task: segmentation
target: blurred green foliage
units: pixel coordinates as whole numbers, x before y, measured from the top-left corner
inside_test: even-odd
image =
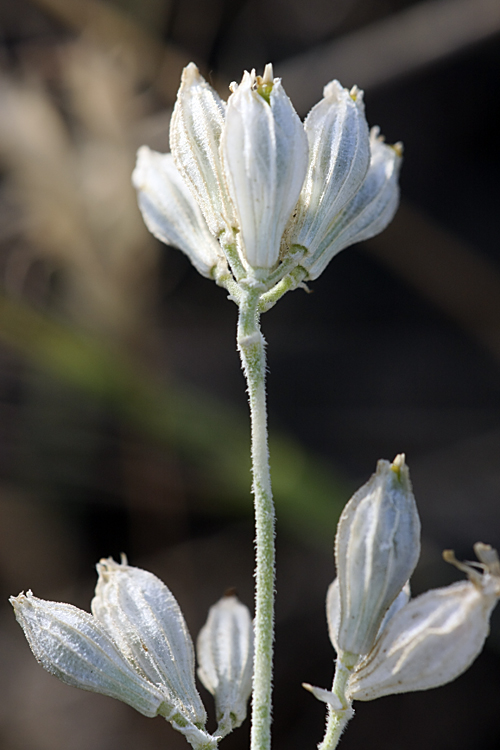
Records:
[[[214,512],[250,513],[250,444],[248,418],[234,408],[170,378],[167,383],[161,382],[145,369],[140,367],[120,350],[53,320],[30,307],[2,296],[0,300],[0,339],[22,353],[33,367],[39,368],[76,389],[96,397],[108,404],[120,418],[148,437],[173,447],[195,471],[197,493]],[[278,520],[303,539],[331,546],[338,516],[349,495],[349,486],[319,459],[290,437],[276,432],[271,434],[270,443],[272,473]]]

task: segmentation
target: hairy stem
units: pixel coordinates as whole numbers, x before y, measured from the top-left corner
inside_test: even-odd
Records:
[[[275,521],[269,464],[265,383],[266,366],[265,357],[265,341],[260,331],[258,309],[261,291],[253,289],[244,292],[240,304],[237,341],[248,389],[251,421],[251,447],[256,536],[255,605],[255,646],[252,711],[251,750],[270,750],[270,739],[274,627],[274,586],[275,576],[274,527]]]
[[[351,660],[348,657],[345,664],[340,657],[337,661],[332,691],[341,701],[343,708],[339,709],[329,706],[327,724],[324,737],[322,741],[318,746],[318,750],[334,750],[337,746],[341,736],[347,724],[354,714],[351,701],[348,700],[345,693],[347,681],[352,670]],[[348,653],[347,657],[352,656]]]

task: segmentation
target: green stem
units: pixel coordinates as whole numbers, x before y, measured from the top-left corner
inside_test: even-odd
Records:
[[[220,241],[232,272],[237,281],[247,278],[248,273],[243,264],[239,255],[234,235],[235,234],[225,233],[220,237]]]
[[[261,289],[251,289],[243,292],[240,303],[237,342],[248,387],[251,422],[251,447],[256,536],[255,607],[255,647],[252,710],[251,750],[270,750],[270,740],[274,627],[274,584],[275,578],[274,525],[275,521],[269,464],[265,383],[266,366],[265,357],[265,341],[260,331],[258,307],[261,293]]]
[[[307,278],[308,274],[307,270],[301,266],[297,266],[272,288],[261,296],[259,311],[264,312],[272,308],[281,297],[287,292],[295,289]]]
[[[285,258],[273,272],[267,272],[265,279],[265,284],[266,290],[269,290],[281,281],[297,267],[298,267],[302,259],[306,255],[307,251],[305,247],[298,245],[291,245]]]
[[[341,709],[335,709],[331,706],[328,707],[328,715],[327,724],[324,737],[322,741],[318,746],[318,750],[335,750],[342,734],[347,724],[354,714],[352,707],[352,702],[347,698],[345,693],[348,679],[353,667],[349,658],[346,659],[347,664],[344,663],[341,658],[337,659],[336,669],[332,689],[332,691],[340,700],[343,706]],[[348,654],[345,656],[349,657],[352,655]]]
[[[352,716],[352,708],[350,714],[348,710],[341,711],[335,710],[329,707],[327,725],[324,737],[322,741],[318,746],[318,750],[334,750],[337,746],[345,727]]]

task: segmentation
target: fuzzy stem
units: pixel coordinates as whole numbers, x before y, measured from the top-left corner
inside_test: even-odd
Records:
[[[354,714],[352,707],[352,703],[346,696],[345,692],[348,678],[352,670],[351,654],[347,654],[346,664],[339,656],[337,661],[332,691],[340,700],[343,705],[343,709],[335,709],[329,705],[327,724],[324,737],[322,741],[318,746],[318,750],[335,750],[342,734],[347,724]]]
[[[265,341],[260,331],[258,307],[261,293],[261,289],[251,289],[244,292],[240,302],[237,341],[248,389],[251,423],[251,447],[256,536],[255,602],[255,648],[252,708],[251,750],[270,750],[270,739],[274,627],[274,590],[275,572],[274,529],[275,517],[272,496],[268,448],[265,380],[266,369],[265,354]]]

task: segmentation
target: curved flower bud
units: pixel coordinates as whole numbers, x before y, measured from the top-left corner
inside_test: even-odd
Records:
[[[91,615],[69,604],[59,603],[39,599],[29,592],[10,599],[17,620],[23,629],[31,649],[37,660],[46,670],[70,686],[103,694],[125,702],[144,715],[151,717],[163,712],[165,697],[160,690],[135,671],[118,649],[104,629]]]
[[[206,277],[214,277],[216,269],[224,269],[227,265],[219,244],[210,232],[196,201],[175,167],[171,153],[161,154],[150,149],[145,145],[138,150],[136,167],[132,176],[133,185],[138,190],[138,203],[147,227],[152,234],[164,243],[175,246],[185,253],[199,272]]]
[[[314,254],[329,230],[332,223],[339,212],[357,192],[367,173],[370,161],[370,147],[368,127],[364,113],[363,92],[354,87],[350,92],[334,79],[324,89],[324,98],[309,112],[304,124],[309,144],[309,165],[297,208],[297,214],[293,221],[291,243],[306,247],[310,254]]]
[[[307,168],[308,146],[304,128],[278,78],[273,79],[272,66],[268,65],[262,78],[255,76],[255,71],[245,73],[239,86],[233,85],[233,92],[228,101],[225,127],[222,138],[221,149],[228,188],[235,208],[240,233],[239,237],[244,257],[253,268],[273,268],[278,261],[282,234],[299,196]]]
[[[194,649],[182,613],[176,600],[165,584],[153,574],[138,568],[116,563],[111,558],[100,562],[97,566],[99,577],[91,607],[93,615],[104,627],[116,643],[120,650],[141,674],[164,690],[170,702],[177,706],[186,718],[196,724],[205,724],[206,713],[195,686],[194,675]]]
[[[319,242],[315,251],[310,255],[305,257],[301,264],[308,270],[310,280],[316,279],[324,270],[334,255],[350,245],[371,238],[384,230],[393,218],[399,202],[399,194],[398,177],[402,159],[402,144],[390,146],[384,143],[377,128],[373,128],[370,135],[371,157],[370,166],[364,180],[356,193],[342,210],[332,221],[326,232],[318,238]]]
[[[372,651],[349,678],[348,693],[352,699],[367,701],[389,694],[434,688],[451,681],[464,672],[479,654],[489,631],[489,617],[500,595],[500,566],[496,552],[486,545],[479,544],[474,547],[485,571],[483,575],[469,565],[457,564],[460,568],[466,570],[470,580],[427,592],[407,604],[390,621]],[[447,560],[457,563],[453,557],[448,553]]]
[[[420,549],[420,523],[404,455],[398,455],[392,464],[383,460],[378,462],[376,474],[353,496],[344,509],[338,524],[335,546],[335,554],[339,585],[340,607],[340,617],[337,641],[340,651],[358,655],[367,654],[371,649],[386,613],[410,577],[418,560]]]
[[[190,63],[183,71],[181,82],[170,124],[170,145],[177,169],[199,204],[211,233],[217,236],[234,224],[232,207],[225,186],[225,181],[219,151],[219,146],[225,118],[225,105],[216,92],[203,78],[194,63]]]
[[[252,687],[253,661],[253,626],[248,608],[239,601],[236,596],[230,595],[224,597],[210,608],[207,621],[200,632],[197,641],[197,651],[199,666],[198,675],[205,688],[215,696],[217,719],[219,725],[217,735],[223,736],[242,724],[246,717],[248,700]]]

